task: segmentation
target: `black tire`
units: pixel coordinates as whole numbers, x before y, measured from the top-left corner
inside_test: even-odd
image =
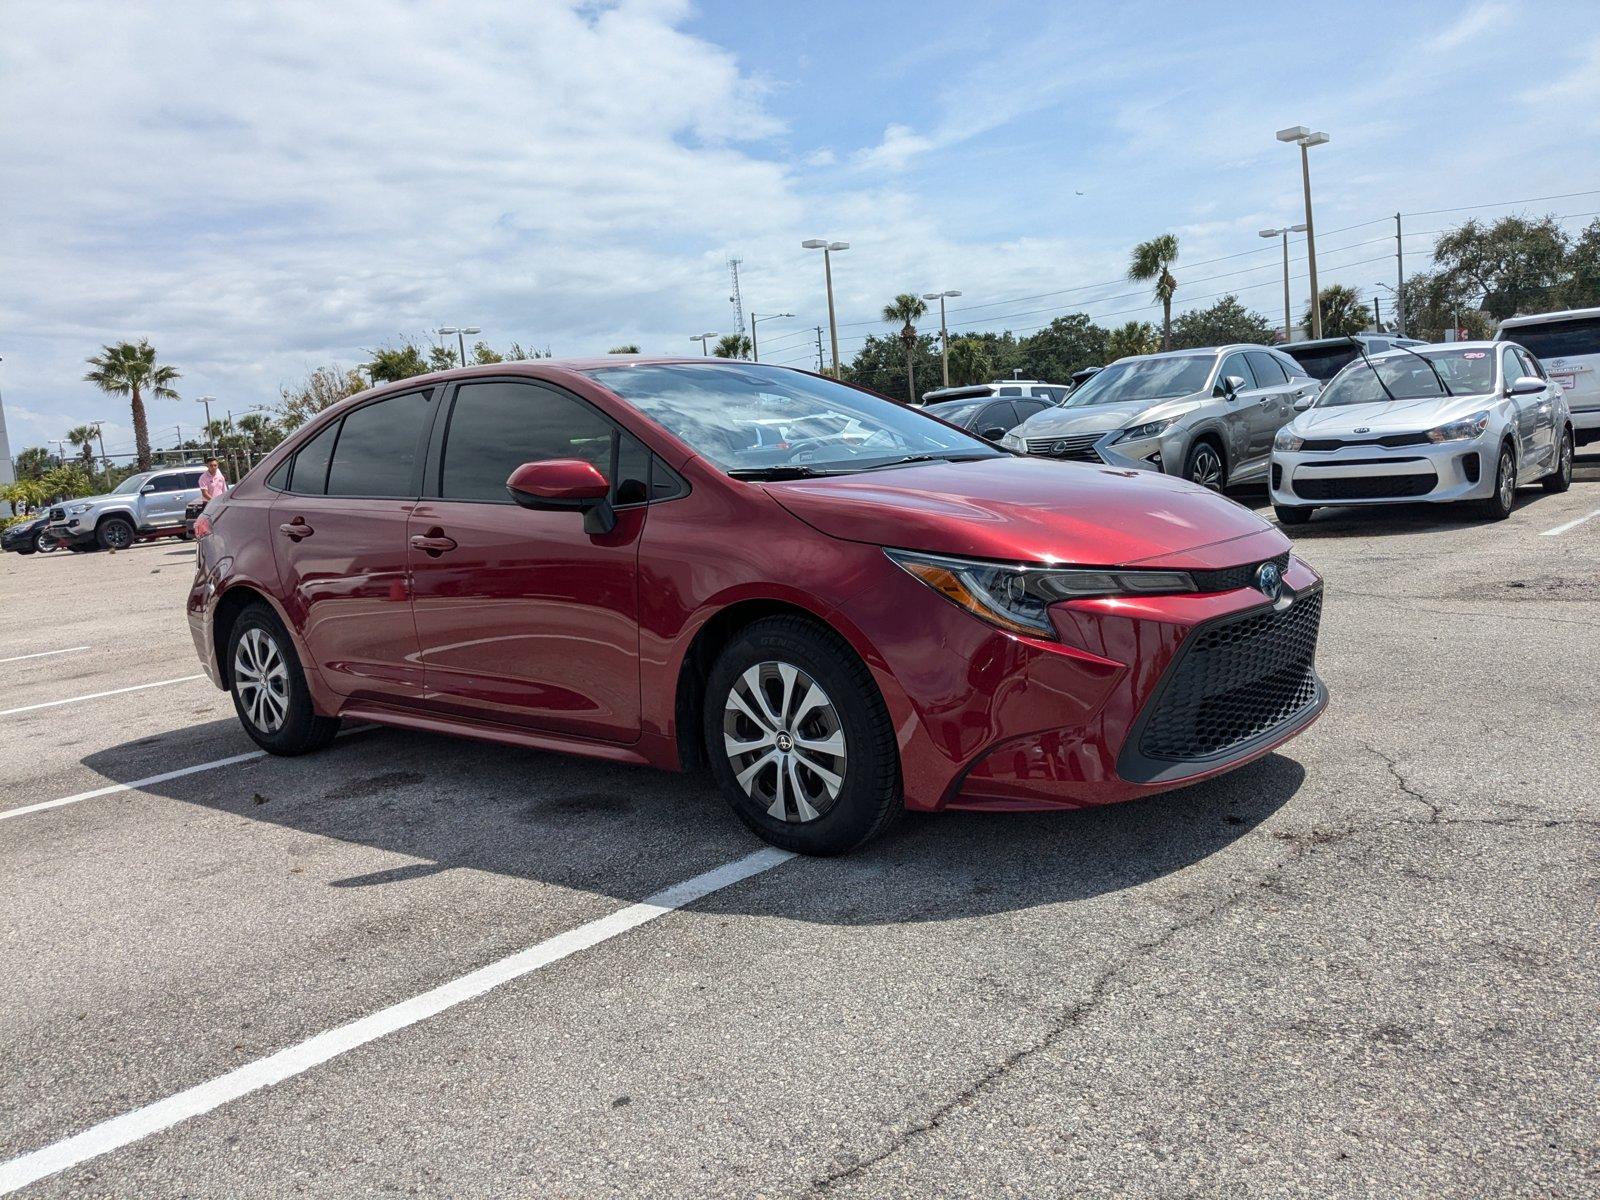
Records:
[[[1183,478],[1219,493],[1225,490],[1227,482],[1227,466],[1221,450],[1213,443],[1207,440],[1197,440],[1190,447],[1185,457]]]
[[[1572,480],[1574,451],[1573,436],[1570,430],[1563,428],[1556,469],[1542,479],[1542,485],[1545,491],[1551,493],[1562,493],[1570,488]]]
[[[254,603],[240,611],[227,635],[224,667],[237,714],[247,734],[263,749],[275,755],[292,756],[319,750],[331,742],[340,727],[340,720],[317,715],[292,641],[274,612],[264,604]],[[259,647],[264,643],[270,646],[283,670],[279,676]],[[249,682],[251,675],[268,680],[263,689],[253,688]],[[260,663],[266,670],[246,673],[244,663]],[[249,648],[241,653],[241,645],[249,641]]]
[[[1294,507],[1278,505],[1273,505],[1276,518],[1281,525],[1288,526],[1301,526],[1307,524],[1311,519],[1315,509],[1311,507]]]
[[[834,855],[851,851],[884,832],[904,808],[900,764],[893,729],[879,690],[865,665],[839,636],[821,625],[798,615],[764,618],[739,631],[723,649],[711,669],[706,688],[703,729],[711,769],[730,807],[747,827],[774,846],[809,855]],[[727,749],[727,738],[749,739],[754,748],[738,754]],[[821,752],[806,745],[835,745],[842,753]],[[759,698],[749,691],[752,674],[764,694]],[[815,706],[812,689],[819,689],[823,703]],[[738,776],[750,770],[748,790]],[[783,809],[783,818],[772,815],[774,806]],[[782,667],[793,671],[786,684]]]
[[[1514,507],[1517,482],[1515,456],[1512,446],[1508,443],[1501,446],[1498,457],[1495,478],[1495,492],[1488,498],[1478,502],[1478,513],[1483,519],[1491,521],[1503,520],[1509,517]]]
[[[51,553],[56,551],[61,544],[42,529],[34,536],[33,550],[42,553]]]
[[[101,548],[111,551],[125,550],[131,548],[136,539],[136,530],[131,522],[122,517],[109,517],[100,523],[96,530],[96,541]]]

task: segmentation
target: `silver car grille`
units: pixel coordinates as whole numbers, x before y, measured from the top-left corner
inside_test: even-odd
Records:
[[[1093,447],[1104,435],[1103,431],[1097,433],[1051,437],[1026,438],[1027,452],[1031,455],[1045,456],[1076,461],[1091,462],[1103,461]]]

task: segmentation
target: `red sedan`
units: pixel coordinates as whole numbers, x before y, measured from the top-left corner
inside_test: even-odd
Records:
[[[1314,663],[1322,583],[1273,526],[1231,501],[1171,476],[1017,457],[915,410],[812,374],[747,362],[612,359],[497,364],[410,379],[353,397],[310,421],[202,517],[189,616],[199,655],[259,746],[292,755],[327,745],[342,717],[678,770],[709,767],[737,815],[763,839],[808,854],[845,852],[881,832],[900,810],[1070,808],[1128,799],[1225,772],[1264,754],[1309,726],[1327,703]]]

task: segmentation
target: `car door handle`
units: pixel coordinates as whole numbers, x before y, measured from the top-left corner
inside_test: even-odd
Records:
[[[426,535],[413,535],[409,540],[412,548],[425,552],[435,557],[441,554],[457,548],[458,543],[452,538],[443,535],[441,530],[434,530]]]
[[[293,522],[281,524],[279,528],[280,532],[296,542],[313,534],[314,530],[300,518],[296,518]]]

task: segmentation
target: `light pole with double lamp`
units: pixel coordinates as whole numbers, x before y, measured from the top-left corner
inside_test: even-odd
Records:
[[[942,375],[942,385],[945,389],[950,387],[948,364],[948,337],[946,323],[946,298],[960,297],[962,293],[958,290],[947,290],[936,293],[926,293],[921,297],[925,300],[938,299],[940,312]]]
[[[440,327],[434,331],[442,337],[452,334],[458,336],[458,345],[460,352],[460,366],[467,365],[464,340],[465,335],[476,335],[482,331],[477,327]]]
[[[840,378],[840,367],[836,317],[831,276],[831,253],[849,249],[849,243],[824,239],[807,239],[801,243],[803,248],[812,249],[821,249],[824,254],[825,275],[832,359],[832,374],[835,379]]]
[[[708,348],[710,340],[718,336],[717,332],[713,331],[690,336],[690,340],[701,343],[703,356],[709,356],[709,350]]]
[[[1265,239],[1281,237],[1283,247],[1283,292],[1284,314],[1284,342],[1289,343],[1292,339],[1291,332],[1292,328],[1287,235],[1291,232],[1304,232],[1309,228],[1304,223],[1275,229],[1263,229],[1259,231],[1259,236]]]
[[[1278,141],[1299,145],[1301,152],[1305,215],[1305,228],[1307,237],[1309,277],[1311,298],[1312,339],[1321,339],[1320,295],[1317,278],[1308,151],[1311,147],[1328,143],[1330,139],[1326,132],[1311,132],[1306,126],[1295,126],[1280,130],[1275,134]]]
[[[753,312],[749,313],[750,323],[752,360],[759,363],[759,353],[757,337],[757,323],[759,319],[792,318],[795,314],[791,312],[785,312],[765,314],[758,314]]]

